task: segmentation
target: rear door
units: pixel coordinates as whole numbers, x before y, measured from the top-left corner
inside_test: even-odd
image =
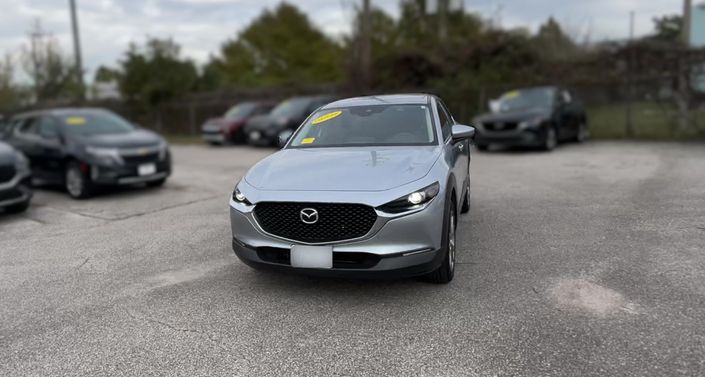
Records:
[[[37,140],[38,148],[37,164],[47,178],[54,180],[59,180],[63,175],[63,157],[64,157],[59,124],[57,119],[51,116],[41,116],[38,120],[38,136]]]

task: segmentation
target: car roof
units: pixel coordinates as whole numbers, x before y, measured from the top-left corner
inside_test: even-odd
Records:
[[[384,105],[425,104],[429,104],[432,97],[432,95],[419,93],[421,94],[400,94],[388,95],[366,96],[349,98],[335,101],[321,108],[323,109],[346,107],[366,106],[379,105]]]

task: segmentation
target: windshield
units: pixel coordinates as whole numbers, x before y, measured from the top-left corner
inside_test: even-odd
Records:
[[[231,108],[225,113],[224,117],[227,119],[241,119],[249,116],[257,109],[257,104],[253,103],[241,103]]]
[[[291,147],[375,146],[420,145],[430,145],[435,144],[436,138],[429,108],[425,105],[376,105],[322,110],[313,114],[294,136]]]
[[[555,96],[555,90],[552,88],[534,88],[536,89],[517,90],[506,93],[499,98],[498,103],[498,108],[499,112],[508,112],[533,109],[544,109],[552,107]]]
[[[281,103],[274,108],[271,113],[271,117],[287,117],[298,116],[304,112],[311,102],[309,98],[301,98],[297,99],[293,99],[287,100]]]
[[[112,113],[102,112],[79,112],[72,114],[61,115],[59,118],[64,130],[69,134],[84,136],[93,135],[116,134],[125,133],[133,131],[135,127],[124,119]]]

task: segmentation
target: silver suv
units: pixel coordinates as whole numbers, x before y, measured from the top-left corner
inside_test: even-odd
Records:
[[[268,268],[300,271],[310,274],[349,277],[406,277],[424,275],[432,282],[447,283],[453,279],[456,257],[456,238],[457,214],[467,212],[470,206],[469,143],[475,132],[473,127],[457,124],[440,99],[431,95],[415,94],[365,97],[340,100],[322,107],[309,116],[285,144],[283,149],[256,164],[236,186],[230,201],[230,212],[234,251],[243,262],[255,268]]]

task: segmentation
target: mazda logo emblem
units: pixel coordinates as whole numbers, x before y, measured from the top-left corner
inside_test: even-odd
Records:
[[[305,208],[300,211],[300,218],[304,223],[309,224],[313,224],[317,222],[319,218],[318,212],[316,209],[310,208]]]

